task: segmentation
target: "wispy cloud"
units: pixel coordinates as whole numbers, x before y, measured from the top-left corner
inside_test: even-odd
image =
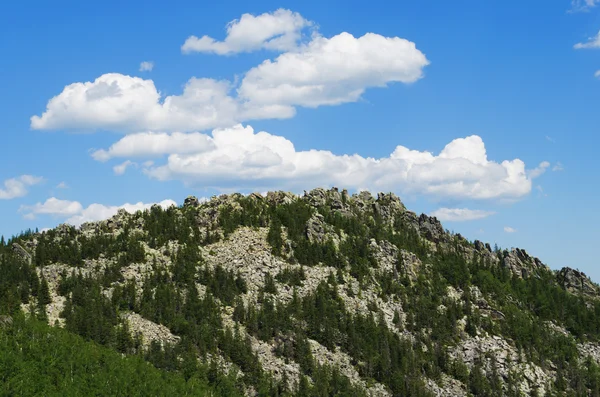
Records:
[[[554,143],[557,141],[553,138],[547,135],[545,137],[547,141]]]
[[[44,179],[41,177],[29,175],[23,175],[18,177],[8,179],[4,181],[4,188],[0,188],[0,199],[6,199],[4,200],[12,199],[25,196],[28,192],[28,187],[41,183]]]
[[[596,5],[600,4],[600,0],[572,0],[571,4],[571,8],[568,12],[586,12],[590,11],[590,9],[595,7]]]
[[[507,226],[504,227],[504,232],[509,233],[516,233],[517,231],[517,230],[511,227]]]
[[[475,210],[464,208],[440,208],[430,213],[430,215],[435,217],[442,221],[468,221],[481,219],[485,218],[494,214],[496,212],[490,211],[479,210]]]
[[[552,171],[562,171],[564,170],[564,166],[559,162],[558,162],[552,167]]]
[[[539,194],[539,197],[547,197],[548,195],[544,190],[541,185],[537,185],[536,188]]]
[[[585,49],[600,48],[600,30],[597,35],[594,36],[589,38],[588,41],[575,44],[574,47],[576,49]]]
[[[148,72],[153,70],[154,66],[154,62],[150,61],[144,61],[142,62],[141,63],[139,69],[140,72]]]
[[[123,175],[126,171],[126,169],[130,166],[137,166],[137,163],[133,162],[129,160],[126,160],[126,161],[113,167],[113,170],[116,175]]]

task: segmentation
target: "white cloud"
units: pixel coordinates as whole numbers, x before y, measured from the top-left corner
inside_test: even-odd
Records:
[[[273,61],[268,60],[247,72],[238,91],[240,97],[254,104],[267,105],[316,107],[323,105],[333,105],[357,101],[368,87],[383,87],[392,82],[412,83],[423,77],[423,68],[430,63],[423,53],[418,50],[413,42],[397,37],[390,38],[371,33],[357,38],[348,33],[342,33],[331,38],[317,36],[308,44],[295,51],[282,54]]]
[[[150,209],[153,205],[157,204],[163,208],[166,208],[177,205],[175,201],[169,199],[156,203],[149,203],[147,204],[140,202],[133,204],[126,203],[120,206],[108,206],[100,204],[91,204],[79,214],[68,218],[66,222],[78,226],[83,223],[101,220],[109,218],[115,215],[119,209],[124,209],[130,213],[135,213],[136,211]]]
[[[165,133],[144,132],[126,136],[113,145],[107,150],[98,150],[92,153],[92,157],[99,161],[106,161],[112,158],[119,157],[151,157],[174,153],[196,153],[205,151],[212,148],[212,143],[209,137],[198,132],[186,134],[177,132],[171,134]]]
[[[485,218],[494,214],[495,212],[490,211],[478,210],[474,210],[463,208],[440,208],[430,213],[430,215],[435,217],[442,221],[468,221],[481,219]]]
[[[292,142],[283,137],[264,132],[256,132],[249,126],[237,125],[231,128],[215,130],[205,138],[210,144],[193,153],[169,151],[166,163],[147,167],[143,170],[148,176],[161,180],[180,180],[188,184],[212,187],[220,190],[243,189],[304,189],[308,186],[342,186],[352,189],[364,188],[374,191],[386,190],[414,194],[451,198],[492,199],[514,200],[529,194],[532,188],[532,180],[543,172],[549,165],[545,161],[533,170],[526,171],[524,162],[518,159],[506,160],[499,163],[487,159],[485,146],[479,135],[452,140],[438,155],[397,146],[388,157],[375,159],[358,155],[336,155],[328,151],[318,150],[297,151]],[[154,139],[169,148],[168,140],[181,141],[181,136],[153,134],[144,138],[147,147],[154,147]],[[172,148],[180,147],[173,143]]]
[[[141,72],[152,71],[154,67],[154,62],[150,61],[144,61],[140,63],[139,71]]]
[[[137,166],[137,164],[136,163],[129,160],[127,160],[122,163],[114,166],[113,168],[113,172],[117,175],[123,175],[126,171],[126,169],[130,166]]]
[[[564,166],[559,162],[558,162],[552,167],[552,171],[562,171],[564,170]]]
[[[32,116],[30,126],[34,129],[66,129],[82,131],[107,130],[123,132],[150,130],[186,131],[200,130],[233,124],[241,111],[239,102],[229,96],[230,86],[228,82],[205,79],[191,78],[185,86],[182,95],[168,96],[162,99],[152,80],[148,80],[110,72],[99,77],[94,82],[74,83],[66,86],[63,91],[48,102],[46,110],[41,116]]]
[[[554,143],[557,141],[553,138],[547,135],[545,137],[547,141]]]
[[[34,219],[36,215],[42,214],[65,217],[66,216],[71,216],[79,213],[84,209],[78,201],[61,200],[52,196],[43,203],[38,203],[32,206],[28,206],[22,205],[18,211],[24,213],[27,219]]]
[[[600,30],[597,35],[593,37],[590,37],[587,42],[578,43],[574,45],[575,50],[576,49],[585,49],[596,48],[600,48]]]
[[[25,196],[28,192],[28,187],[41,183],[43,180],[43,178],[35,176],[29,175],[23,175],[18,177],[8,179],[3,182],[4,188],[0,188],[0,199],[12,199]]]
[[[176,205],[175,201],[167,199],[157,203],[146,203],[140,202],[133,204],[128,203],[118,206],[110,206],[94,203],[85,208],[77,201],[61,200],[53,197],[48,199],[43,203],[38,203],[32,206],[22,206],[19,211],[25,213],[24,217],[31,219],[40,214],[49,215],[59,218],[67,218],[66,223],[72,224],[78,226],[85,222],[97,221],[110,218],[116,214],[121,208],[131,213],[141,210],[149,209],[155,204],[159,205],[163,208],[167,208],[171,206]]]
[[[228,55],[243,52],[249,52],[261,49],[284,51],[291,50],[296,47],[301,38],[302,29],[313,25],[298,13],[283,9],[279,9],[272,13],[266,13],[256,16],[249,14],[243,14],[239,20],[234,20],[227,24],[227,35],[224,41],[218,41],[206,35],[202,37],[190,36],[181,47],[182,53],[202,52],[215,53],[219,55]]]
[[[507,226],[504,227],[504,232],[509,233],[513,233],[517,232],[517,230],[511,227]]]
[[[392,82],[412,83],[423,77],[423,68],[430,63],[423,53],[417,49],[415,43],[398,37],[385,37],[371,32],[357,38],[346,32],[329,38],[314,34],[310,42],[281,54],[273,60],[267,60],[250,70],[236,83],[205,78],[191,78],[186,84],[181,95],[161,96],[152,80],[112,73],[102,75],[92,82],[74,83],[65,87],[62,92],[50,100],[41,116],[31,116],[31,128],[49,130],[63,129],[81,131],[108,130],[122,132],[158,131],[163,132],[181,131],[186,132],[228,127],[244,121],[263,119],[280,119],[293,117],[298,106],[313,108],[326,105],[336,105],[359,100],[364,92],[370,87],[385,87]],[[285,36],[276,36],[279,43]],[[243,19],[236,26],[241,26]]]
[[[529,177],[533,179],[538,177],[544,173],[550,165],[550,163],[546,161],[543,161],[535,168],[529,171]]]
[[[548,197],[548,194],[544,192],[544,190],[542,186],[537,184],[536,189],[538,191],[538,195],[541,197]]]
[[[68,184],[65,182],[63,181],[59,183],[56,187],[56,188],[61,189],[65,189],[69,188]]]
[[[594,77],[599,78],[600,78],[600,70],[599,70],[595,72]]]
[[[593,8],[597,5],[600,4],[600,0],[572,0],[571,5],[572,5],[571,12],[586,12]]]

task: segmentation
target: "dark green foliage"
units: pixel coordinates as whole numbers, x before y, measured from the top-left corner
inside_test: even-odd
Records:
[[[80,276],[72,276],[65,282],[68,286],[63,286],[60,290],[64,293],[70,293],[71,299],[67,300],[63,311],[60,316],[66,319],[66,329],[89,339],[105,345],[113,345],[115,342],[115,331],[114,327],[118,322],[117,313],[114,307],[106,296],[102,294],[101,286],[96,279]]]
[[[222,301],[225,304],[229,306],[233,306],[235,296],[247,292],[247,287],[244,279],[240,275],[224,269],[219,265],[213,270],[206,266],[199,272],[198,282],[207,286],[207,290]]]
[[[290,286],[301,286],[306,277],[305,274],[304,269],[302,266],[297,269],[287,267],[283,269],[279,272],[275,278],[277,281],[286,284]]]
[[[264,289],[262,290],[266,293],[273,294],[277,294],[277,289],[274,278],[273,277],[269,272],[265,276]]]
[[[272,248],[272,253],[275,255],[281,255],[281,249],[283,245],[283,242],[281,226],[281,222],[277,216],[272,218],[269,228],[267,239],[268,242]]]
[[[221,390],[209,387],[199,371],[186,380],[178,372],[168,372],[159,370],[138,357],[123,358],[119,353],[91,342],[86,342],[82,338],[59,328],[52,328],[42,323],[16,316],[11,327],[0,330],[0,378],[0,394],[25,396],[44,395],[124,395],[132,396],[153,395],[159,396],[188,395],[208,396],[212,395],[235,396],[235,390]]]

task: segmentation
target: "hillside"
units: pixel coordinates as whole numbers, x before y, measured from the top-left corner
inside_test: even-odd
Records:
[[[394,194],[349,193],[335,189],[316,189],[299,196],[283,192],[248,195],[223,195],[202,203],[189,196],[181,207],[159,208],[133,214],[121,211],[111,219],[74,228],[65,224],[44,233],[29,232],[0,243],[0,349],[15,355],[14,346],[43,322],[59,327],[61,338],[75,338],[88,349],[100,349],[122,366],[143,366],[154,386],[159,375],[174,394],[235,394],[270,396],[436,396],[600,396],[600,288],[582,273],[568,267],[555,272],[522,249],[503,250],[447,232],[436,218],[411,213]],[[31,356],[64,359],[69,344],[56,337],[44,346],[33,344]],[[49,394],[71,386],[56,373],[54,383],[42,378],[45,367],[38,368],[40,387],[53,387]],[[16,371],[4,361],[0,367],[2,379],[14,379]],[[103,374],[89,353],[86,366]],[[56,355],[40,352],[55,345]],[[22,396],[36,392],[20,389]],[[81,395],[89,388],[72,391]]]

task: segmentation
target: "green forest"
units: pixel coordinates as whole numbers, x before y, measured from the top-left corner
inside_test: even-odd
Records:
[[[522,396],[523,374],[515,370],[502,377],[494,357],[468,365],[452,357],[451,350],[463,341],[485,335],[503,338],[519,353],[520,360],[552,374],[546,392],[550,396],[600,396],[600,369],[595,361],[580,354],[577,345],[600,341],[600,300],[564,289],[554,271],[539,268],[528,277],[517,277],[503,264],[510,251],[498,248],[481,251],[463,237],[446,231],[434,238],[416,225],[436,222],[399,209],[381,198],[369,200],[332,190],[318,205],[305,197],[281,202],[255,196],[232,195],[195,206],[189,205],[164,210],[159,207],[129,215],[120,214],[120,225],[101,221],[87,231],[65,226],[42,233],[27,231],[0,242],[0,371],[2,395],[143,395],[370,396],[377,384],[390,396],[435,396],[429,381],[442,386],[450,378],[461,384],[466,396]],[[259,290],[232,263],[215,263],[213,248],[235,239],[239,230],[263,231],[270,253],[281,265],[266,274]],[[153,342],[146,347],[121,314],[134,313],[166,328],[179,339],[176,344]],[[263,342],[272,348],[273,356],[297,369],[296,378],[266,370],[254,346]],[[313,345],[347,356],[360,382],[316,354]],[[387,243],[396,251],[393,268],[384,271],[373,248]],[[135,279],[125,277],[123,270],[134,264],[147,264],[151,270]],[[57,299],[65,302],[60,311],[61,327],[49,321],[48,308]],[[421,266],[414,275],[404,265],[403,252],[413,253]],[[324,227],[321,240],[312,238],[306,226],[318,218]],[[315,268],[329,269],[311,290],[307,285],[308,275]],[[396,313],[390,326],[381,302],[400,305],[402,314]],[[57,285],[51,288],[44,271],[61,264]],[[494,317],[473,292],[478,291],[493,308]],[[358,312],[348,305],[363,300],[367,311]],[[551,332],[548,322],[559,325],[565,332]],[[15,250],[15,244],[29,252],[32,260]],[[449,298],[448,290],[462,291],[459,298]],[[90,263],[107,263],[92,272]],[[166,263],[150,253],[160,252]]]

